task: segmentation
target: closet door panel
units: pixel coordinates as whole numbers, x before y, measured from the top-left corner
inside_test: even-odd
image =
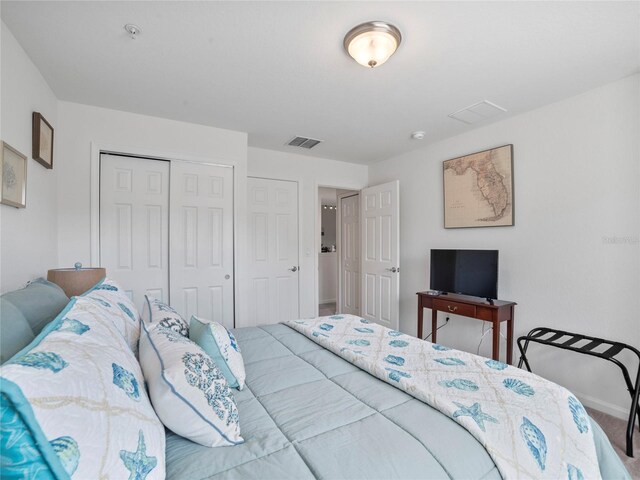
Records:
[[[233,169],[228,167],[177,161],[171,163],[170,234],[170,279],[171,305],[188,320],[192,314],[216,321],[231,329],[234,325],[233,258]]]
[[[123,286],[138,308],[142,308],[144,296],[147,293],[167,301],[169,282],[168,278],[169,171],[169,162],[165,161],[106,154],[102,154],[100,160],[100,265],[106,268],[108,276],[114,279]]]

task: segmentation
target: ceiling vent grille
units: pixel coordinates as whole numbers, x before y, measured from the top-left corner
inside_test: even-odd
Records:
[[[297,136],[287,143],[288,146],[298,147],[307,149],[311,149],[323,141],[306,137]]]
[[[448,116],[467,124],[473,124],[494,117],[507,111],[506,109],[486,100],[481,101],[450,114]]]

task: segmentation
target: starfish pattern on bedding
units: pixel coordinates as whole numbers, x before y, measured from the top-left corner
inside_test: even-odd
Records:
[[[138,446],[136,452],[130,452],[123,450],[120,451],[120,456],[125,466],[130,472],[129,480],[144,480],[150,472],[157,464],[157,460],[155,456],[146,456],[146,446],[142,429],[139,432]]]
[[[452,414],[454,419],[461,416],[468,416],[472,418],[483,432],[486,432],[484,421],[488,421],[494,423],[500,423],[497,419],[483,412],[479,403],[475,403],[469,407],[457,402],[452,402],[460,408]]]

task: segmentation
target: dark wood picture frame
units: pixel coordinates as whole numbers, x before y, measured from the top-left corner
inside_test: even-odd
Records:
[[[0,141],[0,203],[17,208],[26,208],[27,165],[27,157],[5,142]]]
[[[39,112],[33,112],[32,119],[32,158],[48,169],[53,169],[53,153],[54,131],[53,127],[47,121]]]

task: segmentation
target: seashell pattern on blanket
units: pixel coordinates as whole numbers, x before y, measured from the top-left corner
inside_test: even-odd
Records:
[[[90,330],[90,327],[83,323],[77,320],[68,318],[64,318],[60,323],[55,329],[59,331],[64,331],[74,333],[80,336]]]
[[[520,433],[530,452],[541,471],[544,471],[546,462],[547,450],[546,438],[540,429],[530,421],[527,417],[523,417],[523,421],[520,428]]]
[[[10,362],[24,366],[39,369],[46,369],[50,370],[54,373],[58,373],[69,365],[60,355],[53,352],[33,352],[21,356]]]
[[[61,462],[63,467],[70,477],[71,477],[78,467],[80,457],[80,452],[78,444],[71,436],[61,436],[49,442]]]
[[[566,478],[572,479],[601,478],[593,436],[583,434],[589,430],[589,420],[580,402],[564,388],[532,373],[518,369],[504,363],[422,340],[378,324],[370,326],[372,333],[361,327],[367,320],[351,315],[344,315],[341,321],[331,322],[335,327],[318,338],[319,325],[327,321],[327,317],[283,323],[310,338],[358,367],[435,408],[463,426],[485,447],[495,463],[502,478]],[[550,411],[549,405],[559,406]]]
[[[531,386],[524,382],[516,379],[511,378],[503,379],[503,385],[507,388],[520,395],[531,397],[535,394],[534,390]]]

